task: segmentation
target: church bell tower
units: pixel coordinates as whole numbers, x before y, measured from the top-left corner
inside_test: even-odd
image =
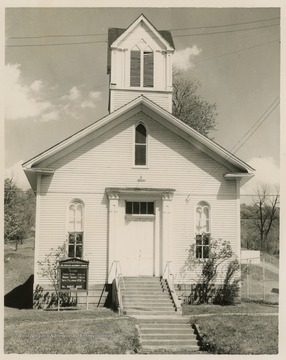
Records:
[[[108,74],[110,74],[110,88],[109,111],[112,112],[126,104],[141,95],[145,96],[166,110],[172,112],[172,56],[174,52],[174,44],[170,31],[159,31],[148,21],[144,15],[140,15],[127,29],[110,28],[108,32]]]

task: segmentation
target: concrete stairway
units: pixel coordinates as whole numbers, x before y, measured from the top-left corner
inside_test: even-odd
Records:
[[[142,349],[159,352],[163,353],[166,352],[178,353],[176,354],[183,353],[198,352],[199,348],[196,336],[189,322],[189,320],[178,316],[177,318],[173,317],[152,319],[138,319],[139,323],[139,330]]]
[[[124,314],[136,317],[138,321],[140,338],[142,349],[148,353],[156,352],[165,353],[183,353],[198,352],[199,349],[194,331],[186,318],[176,312],[166,282],[158,277],[129,277],[124,279],[125,289],[122,293]]]
[[[122,293],[123,303],[123,310],[125,314],[130,315],[171,315],[175,313],[175,308],[165,282],[158,277],[127,277],[129,278],[124,278],[125,288]]]

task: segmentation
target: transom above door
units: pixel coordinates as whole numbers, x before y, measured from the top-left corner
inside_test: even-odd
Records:
[[[112,271],[112,265],[114,261],[119,261],[121,266],[121,271],[123,276],[157,276],[162,275],[165,263],[168,259],[169,239],[171,239],[169,232],[172,197],[175,190],[167,188],[118,188],[105,188],[109,199],[109,213],[108,217],[109,227],[108,235],[109,239],[108,256],[109,269],[108,280],[111,284],[115,275]]]

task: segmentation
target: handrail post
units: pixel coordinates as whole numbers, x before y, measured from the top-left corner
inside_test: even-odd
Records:
[[[174,281],[174,275],[172,274],[170,265],[171,261],[167,261],[163,275],[163,276],[167,281],[168,286],[170,290],[172,298],[176,308],[176,311],[181,314],[182,313],[182,309],[181,304],[178,298],[175,290]],[[167,268],[168,272],[167,270],[167,280],[164,276]]]

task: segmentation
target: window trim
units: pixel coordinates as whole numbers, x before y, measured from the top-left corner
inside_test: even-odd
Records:
[[[81,259],[82,259],[84,255],[84,235],[85,229],[84,231],[85,225],[85,206],[84,202],[81,199],[75,198],[68,203],[67,210],[67,244],[66,253],[68,258],[70,258],[69,253],[69,235],[72,234],[82,234],[82,253],[80,257],[77,257]],[[70,206],[74,204],[81,204],[82,208],[82,212],[81,216],[82,220],[81,229],[72,231],[70,229]],[[76,242],[75,245],[76,247]]]
[[[209,259],[210,242],[211,238],[210,237],[210,233],[202,233],[200,234],[196,234],[195,241],[195,258],[201,261],[204,261]],[[204,236],[208,236],[209,237],[207,245],[203,244],[203,240]],[[201,257],[197,257],[197,250],[199,246],[201,249]],[[208,256],[206,257],[204,257],[204,249],[208,248]],[[198,237],[200,237],[201,241],[201,245],[197,245]]]
[[[136,44],[130,49],[129,54],[129,88],[134,90],[139,89],[143,89],[147,91],[155,88],[155,52],[150,46],[146,44],[146,46],[143,50],[138,44]],[[132,51],[138,51],[140,54],[140,80],[139,78],[140,85],[138,86],[131,86],[131,66],[132,62],[131,61],[131,57]],[[145,71],[144,58],[144,53],[152,53],[153,55],[153,70],[152,79],[153,85],[151,86],[144,86]],[[135,50],[133,49],[138,48]]]
[[[133,153],[132,168],[148,168],[149,166],[149,129],[147,125],[144,122],[140,121],[135,124],[134,123],[133,136],[133,144],[132,149]],[[146,161],[145,165],[136,165],[135,163],[136,157],[135,153],[136,155],[136,130],[137,128],[140,124],[144,126],[146,131]]]
[[[209,235],[210,237],[211,231],[211,227],[212,229],[211,222],[211,216],[212,214],[211,207],[210,203],[204,200],[200,200],[202,201],[197,202],[195,206],[195,219],[194,223],[195,243],[195,258],[201,261],[205,261],[205,260],[209,259],[209,256],[204,258],[204,257],[199,258],[198,256],[197,258],[197,236],[201,235],[202,238],[205,235]],[[204,231],[198,232],[197,229],[197,211],[198,207],[207,207],[208,209],[208,223],[209,221],[208,231]],[[204,247],[202,243],[202,256],[203,254],[203,247]],[[207,245],[209,248],[210,244],[210,241],[209,244]]]

